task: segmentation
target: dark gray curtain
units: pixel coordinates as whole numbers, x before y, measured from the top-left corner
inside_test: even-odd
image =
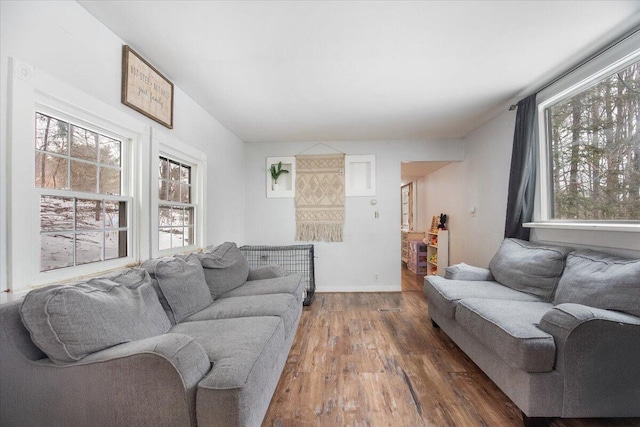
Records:
[[[530,229],[522,227],[522,223],[531,222],[533,215],[535,190],[537,151],[537,135],[536,116],[537,110],[536,93],[518,102],[510,172],[505,231],[505,238],[510,237],[529,240]]]

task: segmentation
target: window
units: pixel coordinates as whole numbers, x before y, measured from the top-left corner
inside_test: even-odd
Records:
[[[636,58],[634,63],[627,63],[606,75],[573,90],[567,95],[544,105],[549,172],[547,176],[549,192],[548,219],[555,220],[588,221],[620,221],[629,222],[640,221],[640,62]]]
[[[35,186],[40,189],[39,199],[40,221],[40,272],[103,261],[127,256],[128,240],[127,212],[128,208],[127,198],[122,196],[122,163],[123,141],[85,127],[38,111],[35,116]]]
[[[413,201],[413,183],[409,183],[401,187],[401,229],[406,230],[413,230],[413,212],[414,208]]]
[[[159,202],[158,211],[158,249],[162,250],[179,248],[194,245],[195,217],[196,206],[192,201],[192,167],[164,156],[159,156],[158,172],[159,180],[158,184],[159,191],[158,198]]]

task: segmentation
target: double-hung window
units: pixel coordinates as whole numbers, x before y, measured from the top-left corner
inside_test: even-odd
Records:
[[[13,292],[22,293],[34,286],[81,278],[119,268],[149,257],[148,228],[153,207],[147,203],[150,185],[149,169],[141,159],[151,150],[150,128],[136,118],[34,68],[13,58],[9,83],[12,95],[9,100],[7,124],[9,129],[7,165],[8,194],[6,207],[8,256],[5,263],[0,259],[0,282],[5,282]]]
[[[195,220],[196,206],[192,194],[192,166],[186,164],[161,155],[158,164],[158,201],[158,250],[178,249],[195,244]]]
[[[205,153],[183,142],[164,132],[153,129],[151,148],[150,176],[152,184],[152,192],[150,196],[151,213],[150,224],[150,253],[152,257],[165,256],[193,250],[202,245],[205,239],[205,206],[207,157]]]
[[[91,129],[89,125],[37,111],[35,117],[35,185],[39,193],[40,251],[40,272],[127,257],[130,237],[128,221],[129,198],[124,195],[123,155],[126,151],[126,141],[103,131]]]

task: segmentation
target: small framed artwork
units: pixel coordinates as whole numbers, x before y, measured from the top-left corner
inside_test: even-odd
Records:
[[[267,198],[290,198],[295,197],[295,184],[296,180],[295,157],[266,157],[266,192]]]
[[[144,115],[168,128],[173,130],[173,108],[174,88],[173,84],[151,65],[127,45],[123,45],[122,58],[122,81],[121,102]]]

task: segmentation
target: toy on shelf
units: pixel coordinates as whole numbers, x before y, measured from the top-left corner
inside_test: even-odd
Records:
[[[435,233],[437,233],[438,229],[439,216],[433,216],[431,225],[430,232]]]
[[[439,219],[440,224],[438,224],[437,229],[446,230],[447,230],[446,225],[446,224],[448,217],[446,214],[442,214],[441,212]]]

